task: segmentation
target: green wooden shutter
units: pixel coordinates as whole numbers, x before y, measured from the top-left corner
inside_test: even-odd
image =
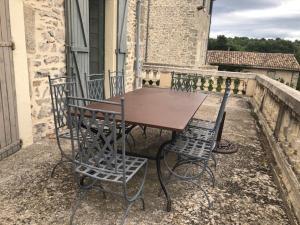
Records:
[[[118,22],[117,41],[117,71],[121,71],[124,70],[125,72],[126,55],[127,51],[127,24],[128,4],[128,0],[118,0]]]
[[[79,93],[83,96],[87,96],[86,93],[86,81],[85,76],[89,74],[89,11],[89,0],[68,0],[66,1],[67,37],[68,45],[67,61],[68,73],[76,77],[78,84]]]

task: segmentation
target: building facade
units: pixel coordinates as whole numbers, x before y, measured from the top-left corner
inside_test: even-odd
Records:
[[[156,0],[72,0],[55,0],[51,1],[45,0],[4,0],[8,1],[12,35],[16,48],[13,52],[16,83],[16,97],[18,105],[19,122],[20,137],[26,145],[49,135],[53,134],[53,123],[48,80],[48,76],[57,77],[76,72],[74,64],[74,54],[80,63],[78,72],[81,77],[91,73],[105,73],[105,95],[109,98],[108,70],[114,71],[122,69],[122,64],[118,66],[124,57],[125,83],[125,91],[130,91],[138,87],[138,74],[142,64],[147,62],[168,65],[178,65],[198,68],[205,64],[212,5],[211,1],[199,0],[184,1],[180,0],[166,0],[162,1]],[[127,21],[123,26],[122,21]],[[126,52],[122,57],[121,52]]]
[[[293,54],[273,53],[244,52],[236,51],[208,51],[208,63],[219,67],[219,70],[239,71],[241,72],[263,74],[269,76],[269,77],[294,88],[296,88],[299,81],[300,66],[297,60]]]

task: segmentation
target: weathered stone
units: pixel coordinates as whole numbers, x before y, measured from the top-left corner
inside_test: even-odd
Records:
[[[34,61],[33,65],[36,67],[42,66],[41,65],[41,61]]]
[[[44,60],[44,61],[46,65],[56,63],[60,62],[59,61],[59,57],[57,56],[53,56],[49,57],[46,57]]]
[[[39,78],[42,77],[46,77],[50,75],[50,72],[47,70],[39,70],[41,71],[37,71],[35,74],[35,77]]]
[[[39,85],[40,87],[41,81],[33,81],[33,87],[38,87]]]
[[[35,51],[36,44],[35,39],[35,32],[35,12],[33,8],[26,4],[24,4],[24,12],[25,28],[26,46],[27,52],[34,53]]]

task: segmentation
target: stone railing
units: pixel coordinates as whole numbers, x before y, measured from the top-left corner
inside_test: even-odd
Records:
[[[253,106],[254,110],[258,117],[258,121],[261,125],[271,147],[274,158],[276,163],[273,168],[277,179],[278,180],[288,205],[296,218],[300,222],[300,145],[300,92],[293,89],[285,85],[266,76],[261,75],[257,75],[256,80],[256,85],[253,96],[250,100]]]
[[[143,70],[143,85],[146,86],[156,87],[169,88],[171,84],[171,73],[173,72],[187,74],[193,74],[199,77],[197,85],[197,89],[204,91],[223,92],[225,88],[225,81],[230,79],[231,85],[231,90],[233,94],[252,96],[254,88],[256,74],[248,73],[242,73],[226,72],[214,70],[193,69],[189,68],[172,67],[152,65],[144,65]]]
[[[152,65],[144,65],[143,72],[144,86],[158,86],[164,88],[170,87],[171,81],[171,73],[174,71],[178,73],[195,74],[201,78],[198,83],[199,89],[204,91],[223,92],[226,78],[231,80],[231,89],[233,93],[248,97],[258,118],[258,120],[267,138],[269,146],[271,147],[274,160],[273,170],[281,189],[291,213],[290,216],[296,218],[300,223],[300,127],[300,92],[289,87],[264,75],[247,73],[233,72],[225,72],[214,70],[198,70],[187,68],[172,67]]]

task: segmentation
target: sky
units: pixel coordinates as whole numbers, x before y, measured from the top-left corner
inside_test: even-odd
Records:
[[[229,37],[239,36],[243,36],[255,38],[277,38],[277,37],[290,40],[300,40],[300,0],[215,0],[214,4],[210,37],[215,37],[222,34]]]

